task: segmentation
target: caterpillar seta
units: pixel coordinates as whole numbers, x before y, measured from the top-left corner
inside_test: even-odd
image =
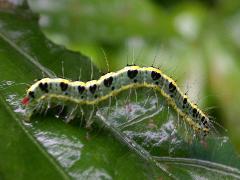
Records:
[[[31,113],[37,108],[34,108],[34,104],[39,104],[44,101],[53,99],[60,102],[71,102],[80,106],[89,105],[94,105],[114,96],[123,91],[133,88],[151,88],[157,91],[166,98],[169,103],[189,126],[191,126],[195,132],[200,133],[205,137],[210,131],[211,124],[209,117],[196,105],[190,101],[186,94],[183,94],[177,85],[175,81],[162,72],[160,69],[153,67],[142,67],[134,65],[127,66],[116,72],[111,72],[102,76],[97,80],[92,80],[87,82],[77,81],[72,81],[61,78],[44,78],[34,83],[27,91],[27,95],[23,98],[22,103],[23,105],[28,106],[33,105],[33,108],[30,108]]]

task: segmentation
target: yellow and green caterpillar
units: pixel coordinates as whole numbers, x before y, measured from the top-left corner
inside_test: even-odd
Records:
[[[166,75],[159,69],[152,67],[140,67],[135,65],[133,66],[128,66],[116,72],[111,72],[99,78],[99,80],[93,80],[86,82],[76,81],[72,81],[61,78],[44,78],[34,83],[27,91],[27,96],[21,101],[25,106],[32,102],[38,102],[47,99],[55,98],[59,101],[70,101],[81,106],[85,104],[93,105],[112,97],[125,90],[133,88],[139,88],[143,87],[152,88],[156,90],[167,99],[169,103],[186,122],[192,127],[194,131],[201,133],[205,136],[209,133],[211,125],[208,116],[189,100],[187,96],[181,92],[175,81]]]

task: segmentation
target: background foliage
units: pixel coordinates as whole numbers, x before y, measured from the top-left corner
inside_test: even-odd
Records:
[[[139,1],[135,0],[127,1],[92,1],[62,0],[58,1],[48,0],[35,1],[31,0],[29,4],[34,13],[29,10],[26,3],[19,1],[0,1],[1,8],[0,17],[0,65],[1,79],[0,134],[2,141],[0,148],[0,154],[4,155],[0,162],[0,177],[7,179],[21,178],[36,178],[40,174],[50,179],[87,178],[85,179],[97,178],[101,179],[150,178],[164,177],[169,178],[189,178],[203,177],[230,178],[239,177],[239,161],[235,149],[239,152],[240,142],[238,138],[238,131],[240,127],[238,120],[240,96],[238,92],[239,84],[239,65],[238,58],[240,41],[239,26],[239,10],[240,4],[236,1],[170,1]],[[79,67],[87,67],[82,70],[82,80],[89,80],[91,71],[89,57],[97,67],[93,69],[95,78],[100,77],[99,69],[103,72],[107,72],[104,50],[110,65],[110,70],[116,70],[135,60],[136,64],[149,66],[153,64],[160,67],[168,74],[176,78],[181,88],[185,90],[193,100],[202,107],[214,107],[206,111],[229,131],[225,132],[216,125],[220,133],[218,137],[210,137],[207,141],[208,147],[204,148],[198,141],[191,143],[184,141],[179,137],[173,140],[166,139],[162,144],[154,145],[155,141],[159,142],[162,138],[146,140],[145,134],[149,131],[144,123],[140,123],[124,131],[117,128],[113,125],[124,118],[116,116],[118,112],[112,111],[113,117],[101,120],[105,123],[110,121],[110,127],[106,129],[95,128],[90,134],[90,141],[87,137],[87,130],[77,125],[67,125],[50,115],[45,117],[36,117],[32,124],[22,123],[21,107],[18,103],[25,90],[25,86],[19,86],[18,83],[32,83],[33,79],[42,77],[41,70],[45,73],[53,72],[61,76],[61,61],[64,61],[65,76],[75,80],[79,75]],[[193,159],[206,160],[211,164],[203,163],[204,169],[199,162],[195,163]],[[177,158],[172,160],[163,158],[168,156]],[[189,158],[178,161],[178,157]],[[150,131],[152,136],[156,131]],[[165,125],[161,122],[159,126]]]

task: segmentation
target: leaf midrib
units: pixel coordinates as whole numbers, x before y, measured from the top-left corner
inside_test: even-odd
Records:
[[[4,34],[3,32],[0,32],[0,37],[12,47],[18,52],[22,55],[28,60],[35,66],[43,72],[49,77],[53,78],[55,76],[49,71],[36,60],[31,56],[28,54],[23,50],[15,43],[5,35]]]
[[[210,171],[214,171],[220,173],[229,175],[234,177],[240,179],[240,173],[239,169],[229,166],[221,164],[214,162],[207,161],[203,160],[187,158],[180,158],[162,157],[158,157],[154,156],[154,157],[157,161],[162,162],[169,164],[176,164],[180,165],[196,167],[200,168],[209,169]]]

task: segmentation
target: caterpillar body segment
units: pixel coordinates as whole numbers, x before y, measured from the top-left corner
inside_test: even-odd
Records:
[[[152,67],[128,66],[116,72],[111,72],[99,78],[99,80],[94,80],[86,82],[78,81],[72,81],[61,78],[44,78],[34,83],[27,91],[27,95],[22,101],[23,104],[28,105],[34,102],[38,102],[47,98],[49,99],[53,98],[62,101],[70,101],[76,103],[80,106],[86,104],[93,105],[112,97],[125,90],[133,88],[139,88],[143,87],[152,88],[158,91],[161,95],[165,97],[171,105],[196,132],[203,132],[204,136],[208,134],[210,130],[211,124],[209,119],[205,113],[199,109],[196,105],[192,103],[186,95],[181,92],[175,81],[166,75],[159,69]]]

